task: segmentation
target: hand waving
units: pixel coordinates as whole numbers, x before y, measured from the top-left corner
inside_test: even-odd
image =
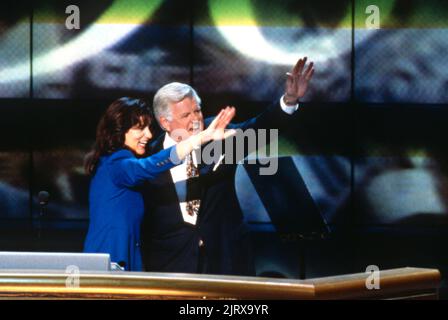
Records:
[[[289,105],[293,105],[297,103],[298,99],[302,98],[305,94],[307,90],[309,81],[310,81],[314,73],[314,63],[310,62],[307,68],[305,68],[307,57],[303,58],[304,59],[299,59],[292,71],[287,73],[287,78],[284,99],[285,103]]]
[[[227,138],[235,134],[236,130],[224,130],[231,121],[235,115],[236,112],[234,107],[228,106],[220,111],[220,112],[210,124],[202,133],[204,138],[203,143],[212,140],[222,140]]]

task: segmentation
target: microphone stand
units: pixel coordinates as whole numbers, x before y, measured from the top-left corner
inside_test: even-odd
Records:
[[[39,211],[38,221],[37,228],[38,233],[37,235],[39,244],[40,244],[42,235],[42,220],[46,211],[46,203],[39,203],[40,208]]]
[[[44,216],[46,213],[46,209],[48,204],[49,198],[49,193],[45,191],[40,191],[38,195],[39,210],[39,214],[37,220],[37,240],[39,249],[41,249],[42,233],[42,223]]]

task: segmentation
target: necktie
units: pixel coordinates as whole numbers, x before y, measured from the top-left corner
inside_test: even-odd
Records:
[[[188,196],[190,192],[189,193],[189,189],[191,189],[191,185],[189,188],[189,181],[188,179],[199,176],[199,172],[198,168],[194,165],[193,160],[191,152],[187,157],[187,199],[189,198]],[[190,216],[197,215],[199,211],[200,204],[200,200],[198,199],[194,199],[196,200],[191,200],[187,202],[186,208],[187,212]]]

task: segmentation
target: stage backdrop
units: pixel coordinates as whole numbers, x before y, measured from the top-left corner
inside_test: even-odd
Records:
[[[186,82],[194,86],[203,99],[203,110],[206,116],[214,114],[222,106],[233,104],[238,108],[238,121],[256,115],[270,102],[281,98],[286,74],[298,58],[306,56],[315,62],[315,74],[294,126],[282,133],[279,143],[280,163],[279,174],[269,179],[255,176],[244,164],[238,169],[236,183],[245,218],[257,231],[281,236],[285,220],[300,223],[304,203],[314,207],[312,214],[321,217],[330,230],[371,230],[379,227],[411,226],[423,231],[446,227],[448,222],[448,176],[446,143],[448,111],[448,2],[441,0],[344,0],[332,1],[282,0],[202,0],[180,1],[158,0],[44,1],[3,0],[0,5],[0,217],[7,227],[13,222],[33,234],[42,228],[42,219],[49,230],[79,230],[67,249],[80,249],[88,219],[87,195],[89,179],[82,170],[83,159],[94,141],[95,127],[101,114],[111,101],[122,96],[136,96],[151,101],[156,90],[170,81]],[[42,212],[37,203],[37,193],[43,190],[50,192],[50,205]],[[284,190],[296,190],[297,194],[266,192],[265,184]],[[286,207],[271,206],[275,201],[286,203]],[[5,248],[16,248],[5,239]],[[54,243],[43,249],[54,250]]]

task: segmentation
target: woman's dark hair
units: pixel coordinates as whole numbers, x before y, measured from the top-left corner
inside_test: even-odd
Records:
[[[93,148],[90,153],[86,156],[85,165],[85,172],[92,175],[95,171],[100,157],[106,155],[110,154],[120,149],[125,147],[125,135],[129,129],[137,125],[141,128],[151,126],[153,118],[150,110],[147,105],[143,100],[127,97],[123,97],[113,102],[107,109],[99,121],[96,132],[96,140]]]

